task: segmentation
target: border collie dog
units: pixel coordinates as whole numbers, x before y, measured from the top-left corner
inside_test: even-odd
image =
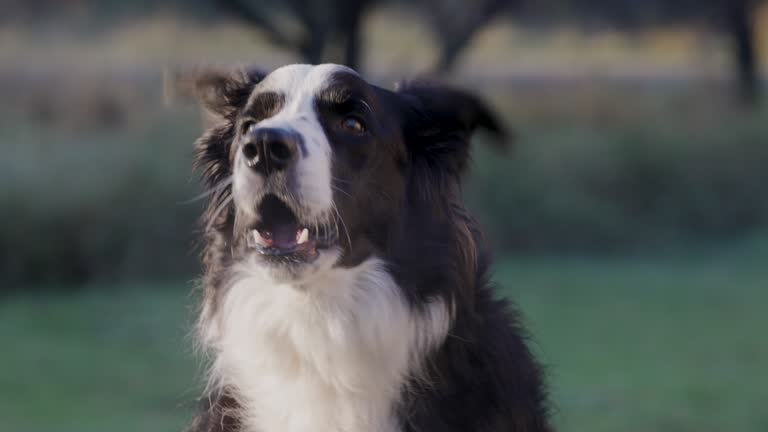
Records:
[[[201,102],[214,117],[214,124],[196,143],[198,167],[209,190],[210,202],[204,215],[205,233],[203,297],[199,320],[199,339],[212,364],[201,410],[188,430],[198,432],[495,432],[551,431],[541,371],[529,350],[516,313],[508,302],[494,298],[488,279],[488,262],[477,225],[462,205],[460,182],[468,164],[469,142],[475,127],[502,133],[490,110],[475,96],[445,87],[413,84],[391,91],[372,85],[348,67],[328,65],[288,65],[267,74],[246,70],[236,73],[204,73],[195,81]]]

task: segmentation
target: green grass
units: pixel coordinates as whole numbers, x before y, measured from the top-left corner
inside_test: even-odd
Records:
[[[519,304],[535,337],[535,349],[547,365],[559,429],[572,432],[723,431],[766,431],[768,424],[765,402],[768,398],[768,346],[767,337],[768,270],[763,266],[768,256],[768,242],[758,241],[725,252],[701,251],[687,255],[613,259],[553,257],[506,258],[498,264],[496,278]],[[178,431],[188,419],[199,384],[198,368],[187,337],[191,315],[188,285],[109,288],[98,286],[73,296],[22,296],[5,299],[0,306],[0,344],[5,352],[0,358],[0,430],[13,432]]]
[[[197,394],[196,375],[197,369],[188,336],[190,317],[188,307],[192,302],[181,286],[146,286],[132,290],[97,287],[85,293],[71,296],[29,297],[6,299],[0,306],[0,339],[4,352],[0,359],[0,430],[11,432],[92,432],[180,431],[187,420]]]
[[[768,316],[764,309],[768,296],[768,271],[764,266],[768,248],[754,248],[750,252],[717,255],[710,253],[693,258],[670,257],[649,259],[592,260],[588,259],[546,258],[506,260],[497,277],[507,286],[506,292],[520,303],[536,341],[537,351],[548,368],[558,424],[563,431],[613,432],[652,431],[768,431],[768,412],[764,409],[768,394],[768,341],[764,333],[768,326]]]

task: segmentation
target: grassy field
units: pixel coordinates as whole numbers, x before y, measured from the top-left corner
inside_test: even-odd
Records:
[[[727,252],[698,252],[693,256],[674,256],[607,260],[551,258],[505,260],[499,269],[497,279],[507,286],[505,293],[519,301],[536,339],[541,359],[548,365],[559,426],[562,431],[623,432],[660,431],[768,431],[768,415],[764,403],[768,394],[768,376],[764,369],[768,361],[768,341],[762,331],[768,327],[768,317],[762,309],[768,297],[768,271],[765,267],[768,248],[760,243]]]
[[[500,261],[495,279],[506,287],[502,293],[518,300],[536,340],[536,349],[548,367],[559,430],[576,432],[719,431],[766,431],[768,423],[765,401],[768,396],[768,345],[764,333],[768,320],[763,308],[768,300],[768,272],[764,264],[768,255],[768,241],[758,241],[724,251],[698,251],[693,254],[613,259],[550,257],[507,258]],[[198,387],[199,369],[188,336],[193,300],[185,283],[173,285],[124,286],[118,289],[91,288],[73,296],[21,296],[4,299],[0,306],[0,345],[5,348],[0,360],[0,430],[17,432],[178,431],[188,419]]]

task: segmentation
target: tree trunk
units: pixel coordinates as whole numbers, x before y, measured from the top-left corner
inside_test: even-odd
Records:
[[[744,104],[750,106],[757,104],[760,92],[759,77],[760,76],[757,55],[754,15],[755,7],[753,0],[728,0],[728,30],[732,38],[734,61],[738,78],[739,96]]]
[[[359,2],[355,2],[341,24],[340,30],[344,46],[344,54],[343,63],[353,69],[359,68],[361,39],[362,38],[361,29],[362,19],[367,8],[371,2],[360,0]]]
[[[441,44],[437,62],[432,69],[433,74],[444,74],[453,69],[460,55],[475,35],[495,17],[504,10],[516,5],[518,1],[508,0],[478,0],[474,2],[470,2],[461,9],[457,9],[457,4],[443,4],[441,0],[424,2],[432,17],[433,27],[437,32]],[[460,19],[456,19],[457,14],[461,14]]]

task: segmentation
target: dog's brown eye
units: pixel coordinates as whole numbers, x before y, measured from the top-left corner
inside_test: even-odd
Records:
[[[341,127],[346,131],[357,134],[361,134],[366,131],[365,127],[361,121],[358,118],[351,116],[342,119]]]

